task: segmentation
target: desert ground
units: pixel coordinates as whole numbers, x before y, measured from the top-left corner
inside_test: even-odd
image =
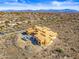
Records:
[[[0,59],[79,59],[79,13],[48,13],[32,12],[0,12]],[[33,47],[31,46],[27,47],[29,48],[24,49],[22,49],[15,45],[14,38],[15,40],[16,35],[18,35],[17,33],[21,32],[21,31],[25,30],[29,27],[34,26],[34,25],[45,26],[52,29],[52,31],[57,32],[58,35],[56,40],[49,46],[44,49],[40,50],[42,51],[36,52],[35,51],[40,49],[38,48],[33,49]],[[26,50],[28,49],[28,51]]]

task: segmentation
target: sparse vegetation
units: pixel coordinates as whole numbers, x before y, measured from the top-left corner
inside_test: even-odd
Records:
[[[59,53],[64,53],[64,52],[63,48],[58,48],[54,50]]]
[[[0,32],[5,34],[1,35],[0,36],[0,59],[2,58],[7,59],[77,59],[75,58],[79,59],[79,13],[43,13],[27,12],[0,12]],[[16,33],[19,31],[26,29],[31,26],[34,26],[32,25],[36,25],[45,26],[51,28],[53,31],[58,33],[58,40],[54,43],[56,44],[53,44],[47,47],[46,49],[36,53],[36,51],[34,48],[32,51],[32,47],[33,47],[32,45],[31,50],[27,51],[27,47],[26,50],[24,50],[16,46],[16,42],[14,42],[14,40],[16,37]],[[58,47],[62,47],[63,48],[58,48]],[[6,56],[10,56],[11,57],[6,57]],[[37,49],[39,50],[38,47]],[[29,50],[29,47],[28,48]]]

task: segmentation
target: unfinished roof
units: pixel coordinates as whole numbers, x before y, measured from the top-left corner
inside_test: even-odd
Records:
[[[56,40],[57,35],[58,34],[54,32],[49,28],[45,27],[41,26],[43,27],[39,26],[33,26],[35,27],[31,27],[25,30],[27,31],[19,34],[18,33],[18,38],[17,43],[19,47],[24,48],[27,44],[26,43],[27,41],[31,41],[31,44],[36,45],[43,46],[41,47],[48,46],[50,43],[51,45],[51,41],[52,43],[55,38]]]
[[[36,40],[37,40],[39,45],[44,46],[49,45],[47,44],[51,43],[51,41],[52,41],[57,37],[57,33],[53,32],[50,28],[45,27],[41,26],[43,27],[39,26],[36,25],[36,26],[29,28],[25,31],[29,32],[27,33],[30,34],[34,33],[35,38],[36,36]]]

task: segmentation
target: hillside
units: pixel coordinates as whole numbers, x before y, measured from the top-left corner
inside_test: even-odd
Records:
[[[41,13],[37,12],[39,13],[35,12],[0,12],[0,59],[79,59],[79,13]],[[51,29],[52,31],[57,32],[58,36],[56,40],[51,45],[46,48],[41,50],[42,51],[37,52],[36,50],[37,50],[41,49],[37,47],[37,48],[32,45],[25,49],[20,48],[14,44],[16,44],[16,42],[14,42],[14,41],[16,37],[16,35],[24,30],[25,30],[30,27],[35,25],[44,26],[45,26]]]

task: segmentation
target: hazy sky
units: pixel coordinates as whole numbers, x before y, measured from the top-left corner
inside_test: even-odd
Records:
[[[0,10],[9,10],[7,9],[12,10],[23,10],[30,9],[34,10],[45,9],[70,9],[79,10],[79,0],[0,0]]]

